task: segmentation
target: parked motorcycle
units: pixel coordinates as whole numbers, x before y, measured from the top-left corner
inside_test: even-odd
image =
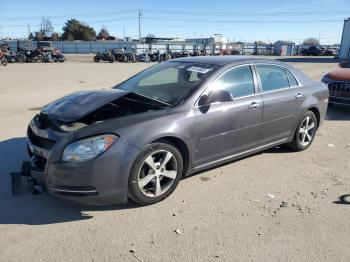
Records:
[[[52,52],[52,58],[54,61],[55,62],[61,62],[61,63],[65,61],[65,58],[63,54],[62,55],[59,49],[53,49]]]
[[[54,61],[52,57],[52,53],[49,51],[47,52],[43,52],[42,57],[42,62],[47,63],[53,63]]]
[[[41,63],[43,59],[43,55],[41,50],[39,49],[31,50],[27,49],[22,52],[26,58],[26,62],[30,63],[34,62],[39,63]]]
[[[160,53],[159,58],[159,62],[161,62],[172,59],[171,54],[165,51],[162,53]]]
[[[116,61],[121,62],[137,62],[137,57],[134,53],[128,52],[127,53],[125,48],[121,48],[123,49],[114,49],[112,52],[114,56]]]
[[[20,52],[14,52],[10,49],[6,49],[8,50],[5,53],[4,51],[5,55],[5,56],[8,62],[11,63],[19,62],[20,63],[24,63],[26,59],[24,55]]]
[[[143,62],[148,63],[152,60],[151,59],[149,55],[149,51],[148,50],[144,50],[144,52],[143,53],[136,56],[137,57],[137,61],[139,62]]]
[[[115,57],[114,56],[110,50],[107,50],[109,51],[103,53],[99,52],[97,52],[94,58],[95,63],[96,62],[100,62],[101,60],[104,61],[108,61],[109,63],[113,63],[115,61]]]
[[[7,60],[5,55],[0,49],[0,62],[3,66],[7,66]]]
[[[165,52],[161,53],[158,49],[154,52],[149,54],[150,60],[153,62],[161,62],[165,60],[166,59],[164,59],[166,55],[163,55],[164,53]]]

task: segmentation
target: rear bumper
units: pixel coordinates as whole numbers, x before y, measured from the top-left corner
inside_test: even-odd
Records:
[[[50,149],[42,148],[32,142],[33,139],[27,138],[28,147],[31,157],[31,164],[29,169],[29,175],[33,178],[35,183],[40,185],[48,194],[59,197],[88,204],[99,205],[105,205],[118,204],[127,202],[128,183],[128,179],[133,161],[139,153],[139,149],[130,145],[126,142],[120,139],[110,148],[102,154],[92,159],[86,161],[66,162],[61,160],[62,151],[67,143],[72,142],[66,136],[59,139],[50,137],[50,132],[43,129],[39,130],[31,126],[36,123],[31,122],[30,127],[33,133],[37,136],[55,140],[54,146]]]

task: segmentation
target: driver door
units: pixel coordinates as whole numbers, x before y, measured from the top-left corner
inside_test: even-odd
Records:
[[[258,92],[256,75],[253,72],[253,68],[249,65],[243,65],[234,67],[229,69],[212,82],[210,86],[206,92],[211,93],[220,90],[226,90],[232,97],[232,101],[220,102],[211,102],[206,106],[199,106],[195,108],[196,122],[196,147],[194,161],[196,165],[200,165],[229,156],[237,154],[253,148],[257,146],[262,116],[262,98]]]

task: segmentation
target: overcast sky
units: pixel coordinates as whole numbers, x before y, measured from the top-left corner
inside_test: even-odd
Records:
[[[252,41],[259,40],[273,42],[279,40],[291,40],[297,43],[308,37],[320,38],[322,44],[340,43],[344,18],[350,17],[350,0],[321,0],[317,1],[297,0],[279,0],[263,1],[259,0],[239,1],[226,0],[216,1],[196,1],[190,0],[156,1],[124,1],[102,0],[97,1],[77,0],[42,1],[36,0],[0,0],[0,37],[27,37],[29,26],[31,31],[39,30],[40,19],[44,16],[50,18],[54,26],[55,31],[61,33],[64,22],[70,18],[76,18],[87,23],[98,32],[104,24],[112,35],[123,37],[125,28],[126,35],[136,38],[138,37],[138,9],[142,10],[142,36],[152,33],[159,37],[180,37],[209,36],[215,33],[220,33],[232,40],[239,41]]]

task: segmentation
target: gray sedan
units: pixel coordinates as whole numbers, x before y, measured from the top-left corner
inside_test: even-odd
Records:
[[[317,129],[325,116],[328,100],[328,90],[325,84],[311,79],[300,71],[287,64],[273,60],[235,56],[181,58],[152,66],[109,90],[77,92],[57,100],[45,106],[40,113],[33,118],[28,127],[27,138],[31,162],[26,172],[35,184],[46,190],[49,194],[91,204],[104,204],[125,203],[128,198],[142,205],[152,204],[163,200],[173,192],[182,177],[273,147],[284,144],[297,151],[305,150],[312,144]]]

